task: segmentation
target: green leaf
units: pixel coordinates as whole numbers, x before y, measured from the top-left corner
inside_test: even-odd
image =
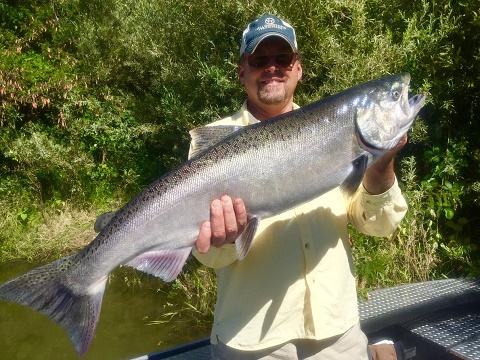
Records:
[[[448,219],[452,219],[454,216],[454,210],[451,208],[446,208],[444,209],[445,217]]]
[[[444,189],[447,190],[453,189],[451,188],[453,187],[451,182],[447,181],[445,181],[444,185]]]

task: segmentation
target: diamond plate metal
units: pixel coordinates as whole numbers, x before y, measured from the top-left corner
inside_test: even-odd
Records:
[[[480,279],[445,279],[404,285],[372,291],[368,300],[359,303],[359,315],[361,320],[366,320],[376,316],[383,315],[412,306],[420,307],[423,304],[431,303],[461,296],[480,296]],[[430,307],[429,311],[433,311]]]
[[[447,351],[463,359],[480,359],[480,301],[476,304],[454,309],[445,310],[426,315],[416,319],[405,322],[401,326],[426,339],[430,340],[439,345],[445,347]]]

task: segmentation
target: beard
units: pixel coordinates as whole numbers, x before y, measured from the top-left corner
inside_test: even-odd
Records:
[[[259,89],[257,93],[259,99],[262,103],[267,104],[277,104],[281,103],[287,99],[288,95],[286,90],[284,86],[268,86],[268,85]]]

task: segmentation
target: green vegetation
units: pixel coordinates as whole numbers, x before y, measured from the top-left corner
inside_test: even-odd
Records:
[[[187,328],[192,329],[198,334],[208,334],[213,320],[213,310],[216,298],[216,277],[213,270],[202,265],[192,257],[181,273],[168,289],[164,288],[168,293],[168,298],[172,300],[163,305],[166,312],[158,319],[150,322],[150,325],[155,325],[168,323],[171,328],[176,328],[183,329]]]
[[[235,111],[245,97],[235,76],[240,34],[248,21],[266,12],[277,14],[294,25],[298,34],[305,75],[295,100],[302,105],[370,79],[404,71],[412,73],[412,92],[427,92],[428,100],[397,163],[399,178],[411,209],[397,232],[388,239],[367,237],[352,231],[352,241],[360,290],[442,277],[479,275],[480,181],[480,147],[477,120],[480,115],[480,21],[478,0],[430,0],[385,2],[377,0],[287,1],[239,1],[103,0],[55,0],[47,2],[35,0],[0,0],[0,259],[57,257],[81,247],[93,238],[93,221],[99,213],[116,209],[147,184],[187,158],[189,130]],[[172,292],[184,293],[185,301],[197,312],[208,315],[208,308],[201,308],[195,294],[212,272],[203,270],[199,272],[189,271],[172,287]],[[172,314],[182,314],[182,309],[173,309]]]

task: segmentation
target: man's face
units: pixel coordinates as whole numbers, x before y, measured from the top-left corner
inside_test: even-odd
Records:
[[[275,55],[292,53],[292,49],[287,42],[277,37],[270,37],[260,43],[252,54],[246,56],[251,57],[266,56],[270,57],[266,65],[259,67],[251,66],[247,58],[239,67],[238,72],[240,81],[245,87],[249,100],[254,102],[257,106],[268,105],[281,105],[293,101],[293,95],[298,82],[302,75],[302,66],[295,57],[291,66],[283,66],[278,64],[274,57]]]

